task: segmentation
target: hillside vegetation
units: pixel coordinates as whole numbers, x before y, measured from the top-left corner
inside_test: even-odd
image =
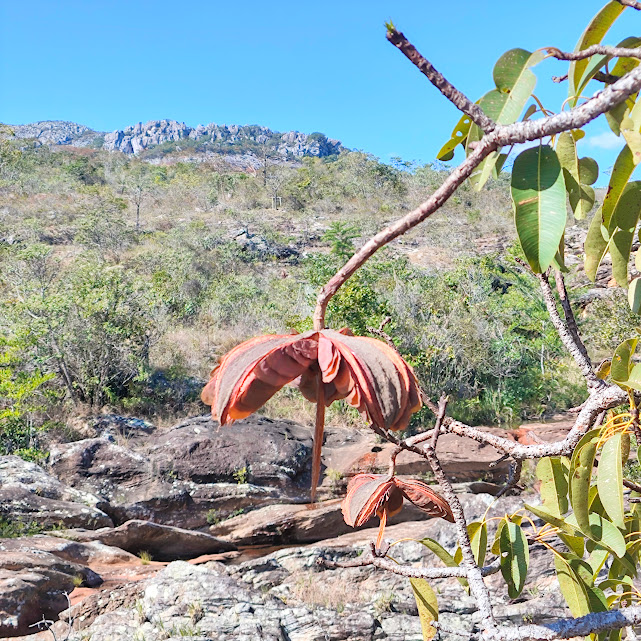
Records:
[[[37,457],[46,445],[45,431],[72,438],[68,426],[73,415],[106,411],[134,414],[162,422],[203,410],[197,395],[218,357],[238,342],[258,333],[311,329],[310,315],[318,288],[366,238],[418,202],[444,179],[446,167],[400,162],[387,165],[362,152],[346,152],[239,171],[220,159],[181,163],[184,153],[166,144],[139,157],[87,148],[35,146],[6,134],[0,143],[0,384],[0,453],[14,452]],[[472,423],[512,423],[572,406],[580,388],[545,311],[536,282],[511,259],[491,252],[493,245],[513,245],[511,212],[504,178],[478,193],[464,187],[434,219],[367,263],[332,300],[328,318],[332,327],[349,326],[357,334],[385,323],[385,329],[415,368],[427,392],[434,396],[444,390],[452,395],[451,414]],[[610,319],[608,329],[590,338],[593,351],[611,349],[619,338],[619,306],[614,298],[593,305],[592,315]],[[306,422],[309,411],[294,391],[278,395],[264,411]],[[331,421],[352,422],[352,410],[332,408]]]

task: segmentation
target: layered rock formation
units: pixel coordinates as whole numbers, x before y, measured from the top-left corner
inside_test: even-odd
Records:
[[[47,121],[11,126],[17,138],[35,139],[38,143],[48,145],[69,145],[77,147],[92,147],[121,152],[130,155],[137,154],[162,144],[184,140],[202,142],[199,152],[225,154],[242,153],[257,156],[267,154],[272,160],[298,158],[305,156],[323,157],[340,153],[343,148],[339,141],[327,138],[324,134],[314,133],[309,135],[294,131],[280,133],[258,125],[220,125],[213,123],[192,127],[174,120],[154,120],[140,123],[109,133],[95,131],[83,125],[65,121]]]

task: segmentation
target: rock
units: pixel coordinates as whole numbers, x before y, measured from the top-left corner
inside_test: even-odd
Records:
[[[337,430],[327,437],[327,451],[323,454],[327,467],[334,470],[343,477],[348,477],[360,472],[385,473],[389,466],[390,455],[395,447],[389,443],[378,443],[374,433],[369,430],[354,432],[348,435],[346,430]],[[509,470],[509,462],[503,462],[493,468],[489,466],[500,458],[494,448],[453,434],[443,434],[438,440],[438,451],[439,459],[448,478],[455,482],[468,482],[484,480],[495,482],[503,482]],[[396,470],[398,474],[419,477],[430,472],[427,461],[413,452],[403,451],[397,457]],[[495,428],[481,428],[507,438],[514,438],[512,431]],[[340,442],[342,432],[342,440],[349,436],[350,441]]]
[[[199,141],[198,155],[229,155],[231,162],[241,168],[262,166],[264,156],[254,151],[256,144],[263,145],[268,152],[271,163],[307,156],[322,157],[339,154],[344,149],[339,141],[331,139],[320,133],[305,134],[293,131],[281,133],[257,125],[218,125],[214,123],[192,127],[174,120],[164,119],[140,123],[109,133],[95,131],[83,125],[65,121],[44,121],[23,125],[15,125],[11,127],[17,138],[35,139],[38,144],[101,148],[111,151],[119,151],[127,155],[137,154],[167,142],[179,143],[184,140],[186,149],[194,148],[190,141]],[[248,151],[242,155],[237,153],[244,143]],[[237,155],[245,156],[239,164],[233,161]]]
[[[207,533],[187,530],[140,520],[131,520],[115,528],[102,528],[98,530],[66,530],[55,534],[79,542],[98,541],[107,546],[115,547],[137,555],[143,551],[149,552],[154,560],[165,561],[194,558],[201,555],[219,553],[237,549],[235,545],[217,538]]]
[[[98,497],[88,492],[81,491],[65,485],[34,463],[25,461],[16,456],[1,456],[0,461],[0,516],[6,520],[14,522],[19,521],[25,524],[33,523],[43,527],[50,527],[62,524],[66,527],[99,527],[112,526],[113,522],[103,510],[104,502]]]
[[[68,607],[68,599],[66,595],[71,593],[78,579],[88,586],[98,586],[102,581],[101,577],[88,568],[76,563],[65,560],[63,555],[37,548],[38,537],[16,539],[0,539],[0,636],[16,636],[34,631],[28,627],[44,617],[55,620],[60,612]]]
[[[300,495],[306,482],[310,447],[293,438],[294,429],[300,439],[310,431],[295,424],[276,424],[271,449],[261,452],[262,459],[250,464],[243,450],[247,443],[253,443],[249,453],[258,456],[258,441],[250,435],[257,434],[267,443],[271,441],[267,430],[274,424],[266,419],[260,421],[238,422],[231,431],[227,428],[218,433],[209,418],[189,420],[161,435],[151,435],[145,451],[137,451],[102,438],[84,440],[69,444],[52,446],[50,453],[50,468],[59,478],[80,489],[97,494],[104,503],[104,508],[117,525],[132,519],[142,519],[184,528],[199,528],[241,510],[273,503],[305,500]],[[286,487],[287,490],[238,481],[251,479]],[[230,478],[234,483],[218,482]],[[273,453],[276,461],[267,460]]]
[[[160,475],[170,474],[181,480],[188,480],[198,483],[208,483],[237,481],[292,489],[293,485],[302,486],[308,483],[309,464],[311,455],[312,430],[288,420],[275,421],[258,415],[253,415],[230,426],[221,427],[207,416],[192,418],[174,427],[154,440],[148,451]]]
[[[353,531],[344,521],[341,509],[341,499],[311,505],[273,505],[254,510],[249,513],[229,519],[210,528],[211,534],[241,546],[307,543],[319,541]],[[428,515],[406,501],[401,512],[390,519],[389,523],[394,524],[399,522],[431,519]],[[375,516],[363,527],[368,528],[378,527],[379,521]]]
[[[96,139],[101,137],[99,133],[83,125],[66,121],[39,121],[39,122],[23,125],[13,125],[11,128],[17,138],[30,139],[35,139],[41,144],[56,146],[57,145],[72,145],[78,147],[86,147],[92,145]]]

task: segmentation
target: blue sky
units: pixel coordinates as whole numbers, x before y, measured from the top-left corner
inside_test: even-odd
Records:
[[[253,1],[240,2],[140,0],[0,0],[0,121],[16,124],[49,119],[72,120],[106,132],[149,119],[172,118],[194,126],[200,123],[261,124],[276,130],[321,131],[350,147],[370,152],[387,162],[392,155],[427,163],[432,160],[459,117],[455,109],[385,40],[383,22],[390,18],[447,77],[475,100],[492,87],[491,66],[504,51],[518,46],[532,50],[548,44],[571,50],[588,20],[604,3],[596,0],[571,1],[541,0],[535,4],[501,0],[460,0],[448,3],[425,0],[327,0],[323,2]],[[604,169],[612,165],[619,146],[603,122],[591,128],[583,144],[583,153],[597,157]],[[567,91],[566,86],[550,86],[549,76],[564,73],[565,64],[548,60],[537,68],[540,95],[548,107],[557,110]],[[613,44],[625,36],[639,33],[641,15],[628,8],[605,41]]]

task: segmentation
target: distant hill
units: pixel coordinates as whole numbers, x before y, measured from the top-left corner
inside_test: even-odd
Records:
[[[220,125],[213,123],[192,128],[185,124],[174,120],[155,120],[134,125],[110,133],[95,131],[83,125],[66,121],[43,121],[22,125],[11,125],[17,138],[32,139],[43,145],[56,146],[61,145],[118,151],[128,155],[136,155],[152,161],[161,159],[165,155],[179,153],[193,161],[203,160],[211,156],[238,156],[235,160],[230,157],[231,164],[259,166],[266,157],[271,162],[295,161],[305,156],[324,157],[340,154],[344,149],[338,140],[331,139],[319,132],[307,134],[294,131],[280,133],[258,125]]]

